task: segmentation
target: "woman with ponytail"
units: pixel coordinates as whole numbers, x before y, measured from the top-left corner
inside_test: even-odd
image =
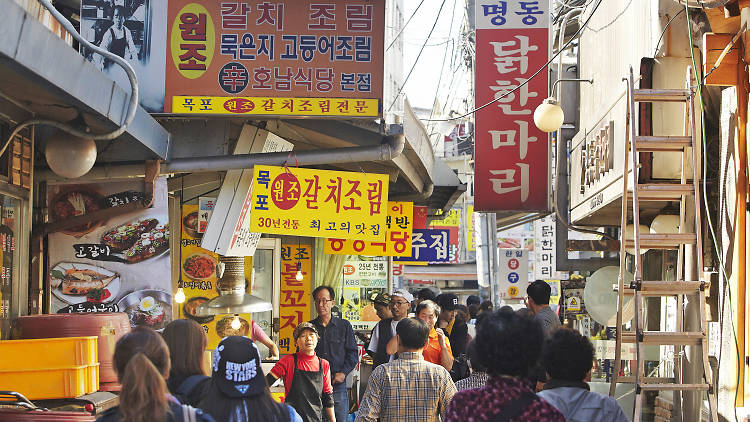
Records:
[[[96,422],[215,422],[213,418],[198,409],[182,405],[169,394],[165,380],[170,370],[170,362],[169,351],[166,344],[160,335],[150,328],[138,327],[124,336],[117,342],[113,359],[121,387],[119,399],[120,405],[105,412]]]

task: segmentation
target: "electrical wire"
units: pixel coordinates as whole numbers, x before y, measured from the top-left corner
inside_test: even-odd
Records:
[[[423,51],[439,20],[441,13],[446,2],[446,0],[443,0],[432,27],[427,36],[410,70],[401,86],[395,96],[393,102],[389,105],[388,111],[391,110],[398,99],[409,78],[416,66]]]
[[[584,23],[572,37],[569,41],[564,44],[547,62],[538,69],[527,79],[511,90],[506,92],[489,102],[461,115],[454,117],[442,119],[418,119],[422,121],[454,121],[470,115],[491,105],[508,96],[527,84],[546,68],[576,39],[580,36],[604,0],[599,0],[590,14]]]
[[[686,10],[684,9],[680,9],[680,11],[673,16],[668,22],[665,26],[656,44],[655,51],[654,49],[653,59],[654,57],[655,59],[659,49],[660,43],[669,26],[678,16]]]
[[[102,55],[123,67],[127,75],[131,85],[131,94],[127,112],[126,118],[122,125],[112,132],[96,135],[79,130],[67,124],[53,120],[41,119],[34,119],[28,120],[17,125],[11,133],[7,140],[0,151],[0,156],[2,156],[12,141],[19,132],[27,127],[35,125],[42,125],[51,126],[81,138],[87,138],[95,140],[112,140],[118,137],[124,132],[135,116],[138,105],[138,88],[137,77],[133,69],[127,61],[117,55],[99,47],[91,43],[80,35],[73,26],[70,21],[63,16],[48,0],[38,0],[39,3],[46,8],[61,25],[77,40],[83,45],[92,50]]]
[[[730,312],[733,308],[733,299],[731,286],[724,263],[722,254],[719,248],[717,239],[710,213],[708,204],[707,187],[707,179],[708,161],[706,152],[707,148],[705,121],[705,112],[703,104],[702,88],[703,83],[697,71],[695,56],[693,50],[693,40],[691,28],[691,23],[688,4],[685,1],[684,6],[687,25],[687,30],[691,48],[690,49],[694,75],[697,85],[697,91],[701,114],[700,119],[702,139],[703,155],[702,181],[703,187],[703,199],[705,212],[713,243],[714,250],[718,258],[719,264],[725,279],[729,298],[729,304]],[[742,358],[739,354],[739,348],[734,317],[730,314],[730,319],[737,358],[736,373],[736,384],[734,402],[733,404],[737,402],[740,383],[740,373],[739,362]],[[738,420],[736,406],[732,406],[736,408],[734,414],[736,422]],[[697,253],[702,253],[702,251],[697,251]]]
[[[410,22],[425,0],[422,0],[417,6],[412,14],[407,21],[401,28],[392,41],[388,46],[385,51],[388,52],[396,41],[397,41],[402,33]]]

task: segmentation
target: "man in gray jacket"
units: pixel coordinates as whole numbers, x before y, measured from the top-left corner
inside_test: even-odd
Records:
[[[557,328],[561,326],[560,320],[557,314],[550,308],[549,304],[551,293],[551,288],[549,284],[542,280],[536,280],[529,284],[527,290],[526,307],[534,314],[534,318],[541,326],[544,332],[545,338],[549,338],[550,334]]]
[[[549,378],[542,391],[537,394],[562,412],[568,422],[589,422],[596,421],[627,422],[628,420],[620,406],[614,398],[594,392],[589,391],[589,386],[585,381],[590,375],[594,357],[594,348],[589,340],[576,331],[566,328],[562,328],[554,331],[545,343],[542,358],[542,362]]]

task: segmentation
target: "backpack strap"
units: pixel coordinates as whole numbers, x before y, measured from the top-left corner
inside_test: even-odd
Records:
[[[182,407],[183,418],[183,422],[197,422],[197,417],[195,408],[192,407],[188,405],[184,405],[180,406]]]
[[[207,376],[199,374],[195,374],[188,377],[183,381],[177,389],[176,392],[177,395],[186,400],[188,396],[195,388],[198,384],[205,380],[211,378]]]
[[[539,397],[535,394],[530,392],[524,392],[521,396],[507,404],[490,422],[507,422],[518,416],[532,404]]]

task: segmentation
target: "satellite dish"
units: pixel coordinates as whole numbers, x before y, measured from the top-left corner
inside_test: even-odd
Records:
[[[618,293],[613,289],[613,285],[617,285],[619,274],[619,267],[615,266],[608,266],[599,269],[586,279],[584,294],[584,303],[587,311],[592,318],[599,323],[605,326],[616,326],[616,317],[618,305]],[[626,302],[623,312],[623,323],[633,318],[634,311],[632,297],[625,297]],[[630,283],[633,279],[633,274],[626,271],[624,283],[626,285]]]

